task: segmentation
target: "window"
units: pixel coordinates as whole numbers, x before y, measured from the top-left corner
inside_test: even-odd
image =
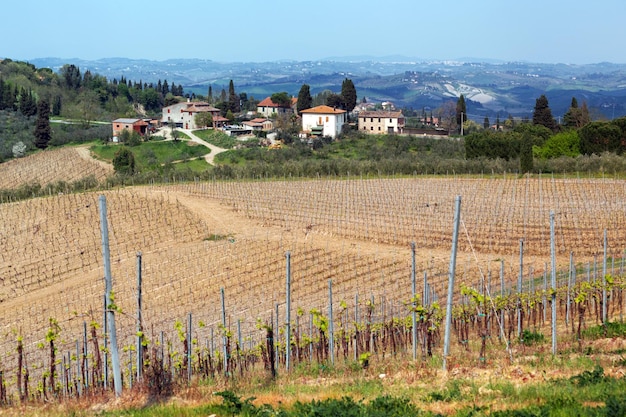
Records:
[[[372,118],[370,118],[370,122],[373,122],[375,120]]]
[[[381,118],[378,118],[378,122],[380,123],[381,122]]]
[[[167,109],[167,113],[169,114],[171,109]]]
[[[373,131],[373,126],[371,126],[370,129],[371,130]]]
[[[381,130],[381,126],[378,126],[378,130],[380,131]]]
[[[329,122],[329,116],[326,116],[326,122]]]
[[[319,116],[318,121],[318,125],[322,125],[322,118],[323,117]]]
[[[393,119],[390,118],[389,121],[389,123],[393,123]]]

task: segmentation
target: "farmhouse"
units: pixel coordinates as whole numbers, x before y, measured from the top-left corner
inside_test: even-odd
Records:
[[[266,117],[270,117],[274,114],[291,114],[295,113],[295,107],[297,103],[297,98],[292,98],[290,106],[281,106],[280,104],[274,103],[271,99],[271,97],[268,97],[258,103],[256,112]]]
[[[119,136],[123,130],[135,131],[141,135],[145,135],[149,125],[150,124],[142,119],[130,118],[120,118],[112,121],[112,132],[114,138]]]
[[[383,134],[403,133],[405,125],[405,120],[401,111],[364,111],[359,113],[358,118],[358,130],[361,131],[372,134]]]
[[[247,127],[254,131],[271,131],[273,128],[273,123],[271,120],[264,118],[255,118],[249,121],[243,121],[242,124]]]
[[[337,109],[329,106],[322,105],[301,111],[302,123],[302,129],[303,133],[315,136],[326,136],[334,138],[341,133],[343,126],[347,121],[347,112],[341,109]]]
[[[218,127],[221,120],[220,110],[212,106],[205,102],[194,102],[188,101],[186,102],[178,103],[162,108],[162,123],[170,125],[173,123],[178,127],[185,129],[195,129],[201,127],[196,125],[195,121],[195,117],[198,113],[205,112],[211,113],[213,120],[213,127]]]

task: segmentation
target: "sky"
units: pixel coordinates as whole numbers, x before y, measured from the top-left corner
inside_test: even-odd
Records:
[[[360,0],[267,1],[251,0],[197,0],[175,1],[158,0],[56,1],[22,0],[4,2],[0,7],[3,17],[0,27],[0,57],[24,61],[46,57],[89,60],[114,57],[159,60],[186,58],[208,59],[219,62],[259,62],[285,60],[313,61],[339,57],[373,57],[402,56],[419,60],[448,60],[471,59],[551,63],[584,64],[603,62],[626,63],[626,0],[599,0],[594,2],[578,0],[529,0],[522,2],[495,0],[454,0],[425,2],[418,0]]]

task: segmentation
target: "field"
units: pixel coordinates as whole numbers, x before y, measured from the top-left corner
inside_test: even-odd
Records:
[[[83,179],[92,174],[96,181],[101,181],[114,172],[111,165],[100,162],[90,157],[89,152],[86,147],[65,147],[58,149],[42,151],[23,158],[11,160],[0,165],[0,189],[12,189],[24,184],[37,183],[42,186],[61,181],[69,183]]]
[[[255,350],[266,338],[257,321],[285,326],[285,298],[286,252],[290,253],[292,314],[293,327],[301,337],[313,337],[312,309],[328,312],[331,281],[336,327],[345,331],[358,315],[376,324],[410,316],[411,288],[411,242],[415,242],[418,293],[422,295],[423,275],[427,277],[431,302],[445,299],[455,196],[462,195],[457,284],[500,294],[498,275],[503,269],[504,292],[514,291],[519,273],[520,238],[524,240],[524,271],[526,291],[542,286],[550,260],[550,210],[555,211],[557,260],[560,286],[565,285],[571,251],[577,270],[601,277],[604,229],[608,237],[611,274],[618,277],[623,269],[622,255],[626,247],[625,182],[611,179],[562,179],[550,177],[500,177],[482,178],[454,177],[372,178],[321,178],[308,180],[208,182],[125,188],[96,193],[57,195],[0,205],[0,318],[0,355],[8,395],[16,395],[17,340],[21,338],[33,387],[40,386],[49,366],[46,335],[52,318],[59,324],[58,366],[74,369],[79,344],[82,348],[84,327],[102,323],[104,286],[98,199],[99,194],[106,196],[115,304],[121,309],[116,316],[119,348],[123,349],[123,369],[131,368],[136,334],[135,314],[137,253],[141,251],[144,334],[155,345],[163,334],[170,356],[180,359],[183,347],[175,331],[191,316],[195,350],[219,351],[222,342],[220,289],[224,290],[226,326],[241,349]],[[464,361],[468,353],[455,339],[450,362]],[[504,343],[490,342],[487,354],[504,357]],[[563,337],[569,350],[574,336],[562,325]],[[611,303],[610,315],[621,316],[623,305]],[[407,352],[405,333],[392,341]],[[383,360],[386,349],[374,351],[372,360]],[[548,336],[550,322],[537,325]],[[457,291],[457,305],[468,301]],[[468,362],[480,364],[477,351]],[[90,340],[89,361],[95,360]],[[100,327],[96,343],[102,346]],[[526,353],[515,350],[516,358]]]

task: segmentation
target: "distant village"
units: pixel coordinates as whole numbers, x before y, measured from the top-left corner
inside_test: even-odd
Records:
[[[337,138],[345,129],[356,129],[367,134],[405,134],[405,118],[401,111],[396,110],[392,103],[386,102],[382,104],[383,109],[376,109],[375,105],[370,103],[358,103],[350,114],[354,122],[350,123],[347,110],[326,105],[320,105],[297,112],[297,98],[291,98],[290,102],[285,104],[275,103],[270,96],[257,103],[256,112],[249,111],[245,115],[247,120],[232,125],[230,120],[221,115],[221,110],[204,101],[186,101],[163,107],[161,118],[120,118],[112,121],[114,142],[123,130],[137,131],[142,136],[150,133],[161,127],[166,127],[190,130],[209,128],[221,130],[231,136],[244,136],[255,135],[264,137],[276,131],[277,119],[287,119],[298,126],[300,139],[304,140],[317,137]],[[200,120],[210,120],[210,125],[200,125]],[[437,121],[432,119],[425,121],[436,126]],[[203,114],[210,114],[211,117],[197,117]]]

